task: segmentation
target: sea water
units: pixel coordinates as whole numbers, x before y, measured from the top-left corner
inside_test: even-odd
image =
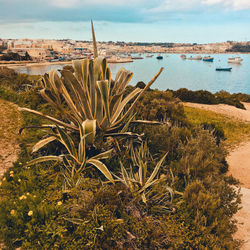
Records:
[[[161,67],[164,67],[164,70],[152,86],[152,88],[162,90],[171,89],[176,90],[180,88],[186,88],[192,90],[207,90],[213,93],[223,90],[233,93],[238,93],[240,92],[250,94],[250,54],[242,54],[238,55],[234,54],[215,54],[209,56],[214,57],[214,62],[207,62],[195,60],[185,60],[181,59],[179,54],[162,54],[163,58],[162,60],[156,60],[156,53],[154,56],[150,58],[143,55],[144,59],[135,60],[131,63],[110,64],[113,79],[118,70],[122,67],[133,72],[134,74],[131,80],[130,84],[135,86],[138,81],[142,81],[146,83],[156,74]],[[61,69],[64,65],[48,65],[44,66],[19,67],[15,69],[17,72],[22,73],[40,75],[53,69]],[[243,60],[241,64],[228,64],[227,59],[235,56],[240,56]],[[227,68],[232,67],[232,71],[216,71],[217,67]],[[186,54],[187,58],[190,56],[196,56]]]

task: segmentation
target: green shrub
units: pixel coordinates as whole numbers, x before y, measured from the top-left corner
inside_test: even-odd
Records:
[[[245,102],[250,102],[250,95],[242,93],[235,93],[233,94],[231,95],[240,101]]]
[[[209,104],[216,104],[218,103],[216,99],[213,94],[208,91],[202,90],[197,91],[193,91],[183,88],[180,89],[176,91],[173,91],[175,97],[177,97],[183,101],[190,102],[200,103]]]
[[[229,93],[225,91],[221,91],[219,92],[218,92],[214,94],[218,102],[218,103],[222,103],[234,106],[238,108],[245,109],[245,107],[244,106],[236,96],[232,95]]]
[[[221,103],[231,105],[241,109],[245,109],[244,105],[240,102],[243,101],[249,101],[249,97],[248,95],[238,94],[231,94],[225,91],[216,92],[215,94],[210,93],[209,91],[201,90],[195,91],[189,90],[185,88],[182,88],[176,91],[172,91],[174,96],[179,98],[180,99],[185,102],[189,102],[207,104],[217,104]]]
[[[171,92],[165,91],[153,90],[155,91],[149,91],[145,93],[140,102],[137,103],[136,107],[137,115],[139,119],[163,121],[167,121],[168,120],[172,122],[170,123],[184,124],[185,122],[185,117],[183,107],[180,103],[178,99],[174,98]]]

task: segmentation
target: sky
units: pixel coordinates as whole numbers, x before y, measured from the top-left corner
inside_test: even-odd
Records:
[[[98,41],[152,42],[185,42],[198,43],[221,42],[230,40],[237,41],[250,41],[250,0],[0,0],[0,38],[63,39],[86,40],[91,40],[91,33],[90,20],[93,20],[95,27],[96,37]]]

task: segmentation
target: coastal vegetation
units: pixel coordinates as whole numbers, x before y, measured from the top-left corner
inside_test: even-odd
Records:
[[[95,58],[72,62],[72,68],[64,69],[59,73],[52,71],[41,78],[17,74],[7,69],[3,69],[8,75],[2,74],[0,78],[0,97],[18,104],[23,112],[23,125],[20,131],[20,152],[18,161],[5,174],[0,183],[0,238],[8,249],[20,247],[26,249],[70,249],[74,248],[97,249],[237,249],[241,243],[231,237],[236,230],[236,222],[232,219],[240,205],[240,195],[237,189],[238,181],[227,175],[228,167],[225,159],[226,151],[221,140],[228,136],[233,125],[222,126],[223,120],[217,123],[209,120],[209,113],[207,119],[201,120],[195,110],[185,108],[172,91],[149,90],[151,86],[163,69],[157,73],[148,84],[134,87],[128,85],[133,73],[121,68],[114,80],[104,58],[98,57],[94,33],[93,38]]]
[[[190,102],[206,104],[219,104],[221,103],[230,105],[234,106],[238,108],[245,109],[244,105],[240,102],[250,102],[250,97],[249,95],[240,93],[236,94],[231,94],[227,92],[222,90],[213,94],[211,92],[204,90],[193,91],[185,88],[182,88],[175,91],[170,90],[173,94],[174,96],[179,98],[180,99],[185,102]]]
[[[242,121],[237,121],[223,115],[217,114],[211,111],[203,110],[195,108],[184,106],[184,109],[186,117],[191,124],[200,126],[208,124],[213,127],[214,131],[218,133],[219,134],[221,139],[223,140],[226,147],[233,147],[243,141],[244,141],[249,138],[250,134],[250,124]]]

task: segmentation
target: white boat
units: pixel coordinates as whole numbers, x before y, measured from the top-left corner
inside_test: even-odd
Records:
[[[146,54],[146,57],[153,57],[153,55],[151,54]]]
[[[238,63],[238,64],[242,62],[244,60],[240,57],[231,57],[233,58],[228,58],[228,63]]]
[[[114,57],[107,58],[107,62],[110,63],[128,63],[133,62],[133,59],[130,57],[124,57],[120,58],[122,57],[112,56]]]
[[[202,57],[200,55],[193,57],[194,56],[190,56],[189,58],[186,59],[191,60],[202,60]]]

